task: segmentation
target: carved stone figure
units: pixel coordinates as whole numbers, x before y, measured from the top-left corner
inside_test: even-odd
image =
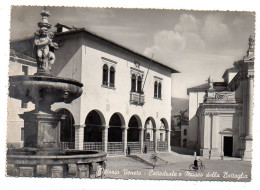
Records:
[[[207,81],[209,86],[209,89],[213,89],[213,79],[211,77],[210,75]]]
[[[250,35],[249,40],[249,49],[254,49],[254,45],[255,41],[253,37]]]
[[[39,22],[38,25],[40,28],[35,34],[35,41],[34,39],[35,50],[37,63],[37,67],[38,69],[37,74],[50,75],[51,67],[54,63],[55,61],[55,57],[54,50],[58,49],[58,44],[54,42],[53,41],[54,34],[53,33],[48,31],[48,30],[51,26],[48,22],[48,20],[49,12],[45,10],[41,13],[42,17],[42,22]]]

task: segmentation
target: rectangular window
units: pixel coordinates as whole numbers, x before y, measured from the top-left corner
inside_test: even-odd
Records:
[[[21,104],[21,108],[27,108],[28,107],[26,101],[25,103],[22,99]]]
[[[28,66],[24,66],[23,64],[22,69],[22,73],[23,71],[24,75],[28,75]]]
[[[22,126],[21,131],[21,141],[24,141],[24,128]]]
[[[154,76],[155,80],[154,85],[154,98],[157,99],[162,99],[162,78]]]

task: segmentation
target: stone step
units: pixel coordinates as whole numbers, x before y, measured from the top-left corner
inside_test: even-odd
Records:
[[[130,157],[136,160],[146,164],[146,165],[153,166],[165,165],[169,163],[158,156],[159,155],[153,154],[136,154],[135,155],[131,155],[127,156]]]

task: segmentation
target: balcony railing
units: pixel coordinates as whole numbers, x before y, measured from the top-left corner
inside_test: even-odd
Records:
[[[73,142],[60,142],[60,148],[63,149],[75,149],[75,143]]]
[[[83,150],[87,150],[92,151],[90,150],[99,151],[103,151],[104,149],[104,144],[101,142],[84,142],[83,145]]]
[[[168,150],[168,145],[167,141],[158,141],[157,144],[157,150],[160,151],[164,151]]]
[[[147,147],[147,151],[154,151],[155,143],[152,141],[144,141],[144,148],[146,146]]]
[[[116,154],[121,155],[119,154],[124,154],[124,146],[122,142],[108,142],[107,145],[107,152],[110,154]]]
[[[145,95],[140,93],[134,92],[130,92],[130,102],[131,104],[142,105],[145,103],[144,98],[145,100],[144,96]]]
[[[130,149],[130,152],[133,153],[140,153],[141,151],[141,147],[140,142],[127,142],[127,147],[131,148]]]

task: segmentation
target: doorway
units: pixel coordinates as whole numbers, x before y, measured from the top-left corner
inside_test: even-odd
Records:
[[[229,136],[224,136],[224,156],[228,156],[232,157],[233,149],[233,137]]]

